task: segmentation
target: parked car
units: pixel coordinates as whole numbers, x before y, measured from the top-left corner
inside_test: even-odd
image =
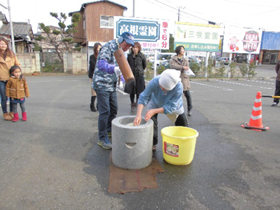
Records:
[[[161,65],[167,66],[170,61],[171,57],[177,54],[175,53],[158,53],[156,63],[157,67]],[[150,59],[149,62],[154,63],[154,59]],[[153,66],[152,67],[153,69]]]
[[[224,65],[228,65],[229,63],[229,57],[218,57],[217,60],[218,61],[222,62]]]
[[[188,57],[189,64],[190,63],[197,63],[198,64],[202,62],[198,59],[199,58],[194,57]]]
[[[237,59],[238,64],[239,63],[243,63],[243,62],[247,63],[247,58],[245,58],[241,56],[240,55]]]

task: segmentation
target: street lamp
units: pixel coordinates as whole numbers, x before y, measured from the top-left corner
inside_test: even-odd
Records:
[[[8,8],[4,6],[1,4],[0,5],[1,6],[6,9],[8,10],[10,19],[10,29],[11,33],[12,47],[14,53],[16,54],[14,41],[13,28],[12,20],[11,16],[11,12],[10,9],[11,11],[9,0],[7,0]]]

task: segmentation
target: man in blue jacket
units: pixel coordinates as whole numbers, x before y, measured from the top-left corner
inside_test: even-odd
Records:
[[[97,62],[93,77],[92,87],[96,91],[97,95],[98,107],[99,115],[98,122],[99,138],[98,145],[105,149],[111,149],[112,145],[107,135],[111,135],[111,124],[112,120],[116,117],[118,108],[117,99],[117,91],[116,93],[118,77],[122,74],[117,64],[116,60],[114,56],[114,52],[121,48],[124,52],[134,45],[134,37],[130,32],[125,32],[118,38],[110,41],[101,47],[97,60]]]
[[[182,98],[183,90],[183,86],[181,82],[180,76],[180,72],[173,69],[167,69],[160,75],[152,79],[149,83],[147,87],[140,95],[138,102],[137,112],[136,117],[133,125],[136,126],[140,124],[142,119],[141,115],[142,113],[143,107],[147,105],[148,110],[145,116],[145,121],[152,119],[154,123],[153,150],[155,149],[158,142],[158,124],[157,119],[158,113],[163,113],[167,115],[171,121],[175,122],[175,126],[183,126],[187,127],[189,126],[187,118],[184,112],[183,102]]]

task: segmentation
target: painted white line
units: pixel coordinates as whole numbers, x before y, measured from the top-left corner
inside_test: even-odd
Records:
[[[117,89],[117,91],[124,95],[128,95],[130,94],[126,93],[123,91],[119,89]]]

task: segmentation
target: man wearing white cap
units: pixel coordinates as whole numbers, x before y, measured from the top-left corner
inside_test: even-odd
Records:
[[[157,119],[158,113],[163,113],[167,115],[175,124],[175,126],[189,126],[188,121],[184,112],[183,102],[182,97],[183,92],[183,88],[180,77],[180,72],[173,69],[166,69],[162,74],[152,79],[149,83],[147,87],[140,95],[138,102],[137,114],[134,120],[134,126],[140,125],[141,121],[141,116],[143,108],[146,104],[148,110],[145,116],[145,120],[147,121],[150,119],[152,119],[154,123],[153,149],[155,149],[158,142],[158,124]]]

